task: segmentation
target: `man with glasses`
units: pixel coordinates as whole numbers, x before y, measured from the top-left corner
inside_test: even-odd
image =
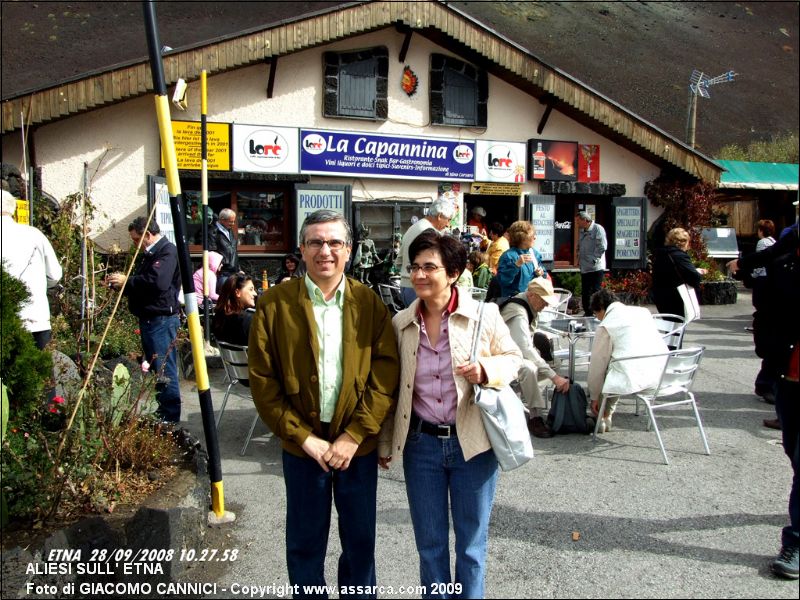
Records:
[[[395,264],[399,268],[401,277],[401,293],[405,306],[409,306],[416,297],[411,281],[408,269],[411,261],[408,255],[410,245],[422,231],[433,228],[440,232],[447,227],[455,213],[455,206],[450,200],[438,199],[431,204],[427,215],[411,225],[402,238],[400,250]]]
[[[295,597],[311,594],[304,586],[325,585],[324,572],[332,499],[336,504],[342,553],[338,561],[338,586],[376,586],[374,550],[376,522],[377,460],[377,437],[384,419],[393,406],[393,397],[399,376],[398,355],[390,314],[376,293],[354,279],[343,276],[352,248],[352,236],[349,224],[340,213],[323,209],[307,216],[300,230],[300,249],[307,268],[306,276],[270,288],[259,300],[250,330],[249,347],[250,382],[254,401],[262,419],[282,442],[284,479],[286,488],[286,553],[290,584],[297,585]],[[362,597],[375,597],[374,589],[368,589]]]
[[[220,211],[218,219],[213,229],[209,232],[208,249],[219,253],[223,258],[217,280],[217,294],[221,289],[228,277],[240,271],[238,255],[238,231],[236,225],[237,214],[229,208],[225,208]]]

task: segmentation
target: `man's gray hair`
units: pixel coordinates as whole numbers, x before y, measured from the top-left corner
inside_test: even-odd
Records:
[[[430,217],[434,217],[440,215],[448,219],[452,219],[455,214],[455,207],[452,201],[443,199],[438,199],[431,203],[428,213]]]
[[[592,222],[593,220],[592,216],[586,211],[578,211],[578,216],[582,219],[586,221]]]
[[[236,219],[236,212],[229,208],[224,208],[220,211],[219,216],[219,220],[226,220],[232,218]]]
[[[344,226],[346,233],[346,237],[345,241],[348,245],[352,245],[352,230],[350,224],[345,218],[343,214],[332,210],[325,209],[321,209],[307,215],[301,227],[299,239],[299,244],[305,244],[305,232],[309,226],[323,223],[338,222]]]

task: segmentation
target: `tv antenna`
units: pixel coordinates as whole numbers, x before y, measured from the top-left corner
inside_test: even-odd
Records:
[[[686,141],[693,149],[695,145],[696,118],[697,108],[697,99],[698,95],[704,98],[710,98],[710,94],[708,88],[713,85],[732,81],[738,74],[731,70],[715,77],[711,78],[701,71],[694,69],[690,77],[688,111],[686,129]]]

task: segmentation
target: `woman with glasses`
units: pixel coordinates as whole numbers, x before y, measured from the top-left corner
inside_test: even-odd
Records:
[[[483,324],[475,362],[469,361],[481,305],[455,286],[456,282],[466,263],[466,249],[453,237],[430,230],[419,234],[409,247],[409,275],[418,299],[393,318],[401,362],[400,394],[395,414],[385,420],[379,443],[380,467],[388,468],[393,456],[402,455],[407,493],[417,548],[420,556],[420,579],[425,588],[424,598],[450,597],[483,598],[489,521],[494,497],[498,465],[485,431],[479,408],[473,404],[473,384],[500,386],[514,379],[521,362],[521,355],[495,305],[486,304],[483,315]],[[455,535],[455,577],[451,577],[449,545],[450,513]]]
[[[542,264],[541,254],[533,247],[536,237],[535,227],[529,221],[516,221],[507,230],[510,247],[500,258],[497,270],[497,276],[500,286],[500,297],[507,297],[526,292],[528,284],[534,277],[547,278],[547,273]]]
[[[215,309],[212,330],[217,340],[241,346],[247,346],[251,321],[254,314],[254,310],[257,293],[252,278],[240,273],[229,277],[223,285]]]

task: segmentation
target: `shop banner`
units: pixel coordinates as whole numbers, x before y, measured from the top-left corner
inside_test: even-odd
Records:
[[[473,180],[475,173],[475,160],[474,141],[437,138],[390,136],[353,132],[301,129],[300,134],[301,153],[300,158],[300,172],[309,174],[344,175],[361,177],[404,178],[435,180]]]
[[[475,171],[475,180],[481,182],[521,183],[525,181],[527,144],[523,143],[503,142],[476,140],[475,145],[476,160]]]
[[[240,172],[266,172],[271,173],[294,174],[298,173],[299,164],[298,155],[298,128],[233,124],[233,170]]]

